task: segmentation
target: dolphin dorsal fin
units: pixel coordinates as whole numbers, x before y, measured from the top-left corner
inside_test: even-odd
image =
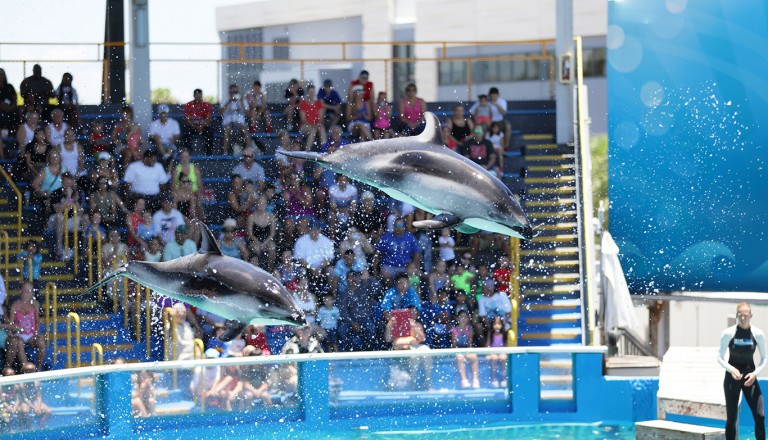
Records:
[[[444,146],[444,142],[439,121],[436,115],[431,112],[425,112],[424,117],[426,124],[422,133],[418,135],[418,139],[423,142],[435,144],[440,146]]]
[[[219,247],[217,242],[209,228],[204,223],[200,222],[201,236],[201,242],[200,247],[198,253],[207,254],[222,255]]]

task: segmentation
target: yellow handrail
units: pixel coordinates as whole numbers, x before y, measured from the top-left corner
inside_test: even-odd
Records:
[[[151,290],[148,286],[145,289],[145,324],[146,332],[145,336],[146,340],[146,357],[149,359],[151,355],[151,294]]]
[[[10,251],[9,248],[10,242],[8,233],[4,230],[0,230],[0,244],[2,244],[2,251],[4,271],[4,276],[5,290],[7,293],[9,282],[8,280],[9,276],[9,267],[10,263],[9,258]],[[8,299],[6,296],[5,304],[7,304]]]
[[[175,360],[178,356],[176,338],[176,318],[171,307],[166,307],[163,312],[164,348],[164,360]],[[177,380],[177,370],[173,369],[173,388],[176,389],[178,385]]]
[[[21,245],[22,232],[22,215],[23,199],[22,195],[20,191],[13,180],[7,173],[4,168],[0,167],[0,173],[3,177],[10,185],[14,192],[17,198],[17,237],[19,245]]]
[[[135,341],[140,343],[141,333],[141,313],[142,287],[138,282],[135,285],[134,305],[135,323],[135,331],[134,329],[135,337]]]
[[[201,396],[200,401],[200,408],[201,412],[205,412],[205,396],[203,396],[203,393],[205,385],[204,375],[205,367],[197,367],[200,374],[198,385],[198,394]],[[194,338],[194,359],[202,359],[204,356],[204,345],[202,340],[198,338]]]
[[[202,359],[204,355],[204,344],[202,340],[198,338],[195,338],[194,341],[194,356],[193,354],[194,359]]]
[[[519,341],[518,328],[518,322],[521,304],[519,276],[520,276],[520,240],[516,237],[510,237],[510,259],[511,265],[509,290],[510,301],[512,306],[510,314],[510,328],[507,334],[507,346],[518,346]]]
[[[103,359],[103,349],[102,345],[98,343],[93,343],[91,353],[92,354],[91,359],[91,366],[99,365],[103,365],[104,360]]]
[[[67,337],[66,345],[67,351],[67,368],[71,368],[72,364],[71,355],[72,355],[71,338],[71,330],[72,320],[75,324],[75,332],[76,346],[75,350],[76,360],[75,367],[81,367],[81,359],[80,322],[80,318],[78,314],[74,312],[69,312],[67,316],[67,327],[66,331]]]
[[[101,279],[102,273],[101,245],[102,240],[100,231],[96,229],[89,232],[88,237],[88,281],[89,287],[94,284],[93,269],[94,267],[93,262],[94,254],[93,249],[94,233],[96,236],[96,268],[97,276]],[[102,288],[101,285],[98,289],[97,298],[98,303],[101,304],[102,296]]]
[[[44,293],[45,307],[46,344],[50,344],[51,338],[48,331],[52,331],[53,349],[53,363],[57,363],[57,348],[58,344],[57,333],[58,321],[57,286],[52,282],[48,282],[45,287]],[[51,304],[53,308],[51,311]]]

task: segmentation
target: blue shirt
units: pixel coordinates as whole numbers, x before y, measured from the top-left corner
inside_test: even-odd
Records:
[[[407,308],[412,305],[416,306],[421,311],[421,303],[415,290],[408,288],[405,294],[401,295],[395,287],[393,287],[386,291],[380,307],[385,311],[389,311],[403,309]]]
[[[41,264],[43,259],[42,254],[36,253],[32,259],[32,280],[40,280],[40,275]],[[28,254],[26,250],[22,252],[17,255],[18,259],[22,260],[23,267],[22,271],[24,275],[25,279],[30,280],[29,269],[29,263],[27,258]]]
[[[341,99],[340,96],[335,89],[331,89],[327,96],[324,88],[320,88],[316,96],[318,100],[322,101],[326,104],[331,105],[336,105],[341,103]]]
[[[383,235],[375,247],[377,251],[381,254],[381,264],[396,267],[404,267],[411,262],[412,255],[420,251],[417,240],[414,235],[405,231],[401,237],[396,237],[394,233],[388,232]]]

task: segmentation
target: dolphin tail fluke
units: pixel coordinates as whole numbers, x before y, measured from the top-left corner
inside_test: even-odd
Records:
[[[322,163],[326,162],[323,158],[322,154],[314,152],[296,151],[290,151],[279,149],[275,152],[286,156],[315,162]]]
[[[236,338],[241,334],[248,324],[239,321],[233,320],[227,320],[225,324],[226,328],[224,332],[218,339],[223,342],[228,342]]]
[[[462,220],[455,215],[446,213],[444,213],[427,220],[416,221],[412,223],[414,227],[420,229],[428,229],[432,230],[445,228],[448,227],[452,227],[460,223]]]

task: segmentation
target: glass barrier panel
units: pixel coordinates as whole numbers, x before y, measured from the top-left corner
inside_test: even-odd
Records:
[[[95,403],[95,377],[76,378],[35,381],[20,384],[4,385],[0,386],[0,434],[6,433],[42,431],[65,427],[93,426],[98,422]]]

